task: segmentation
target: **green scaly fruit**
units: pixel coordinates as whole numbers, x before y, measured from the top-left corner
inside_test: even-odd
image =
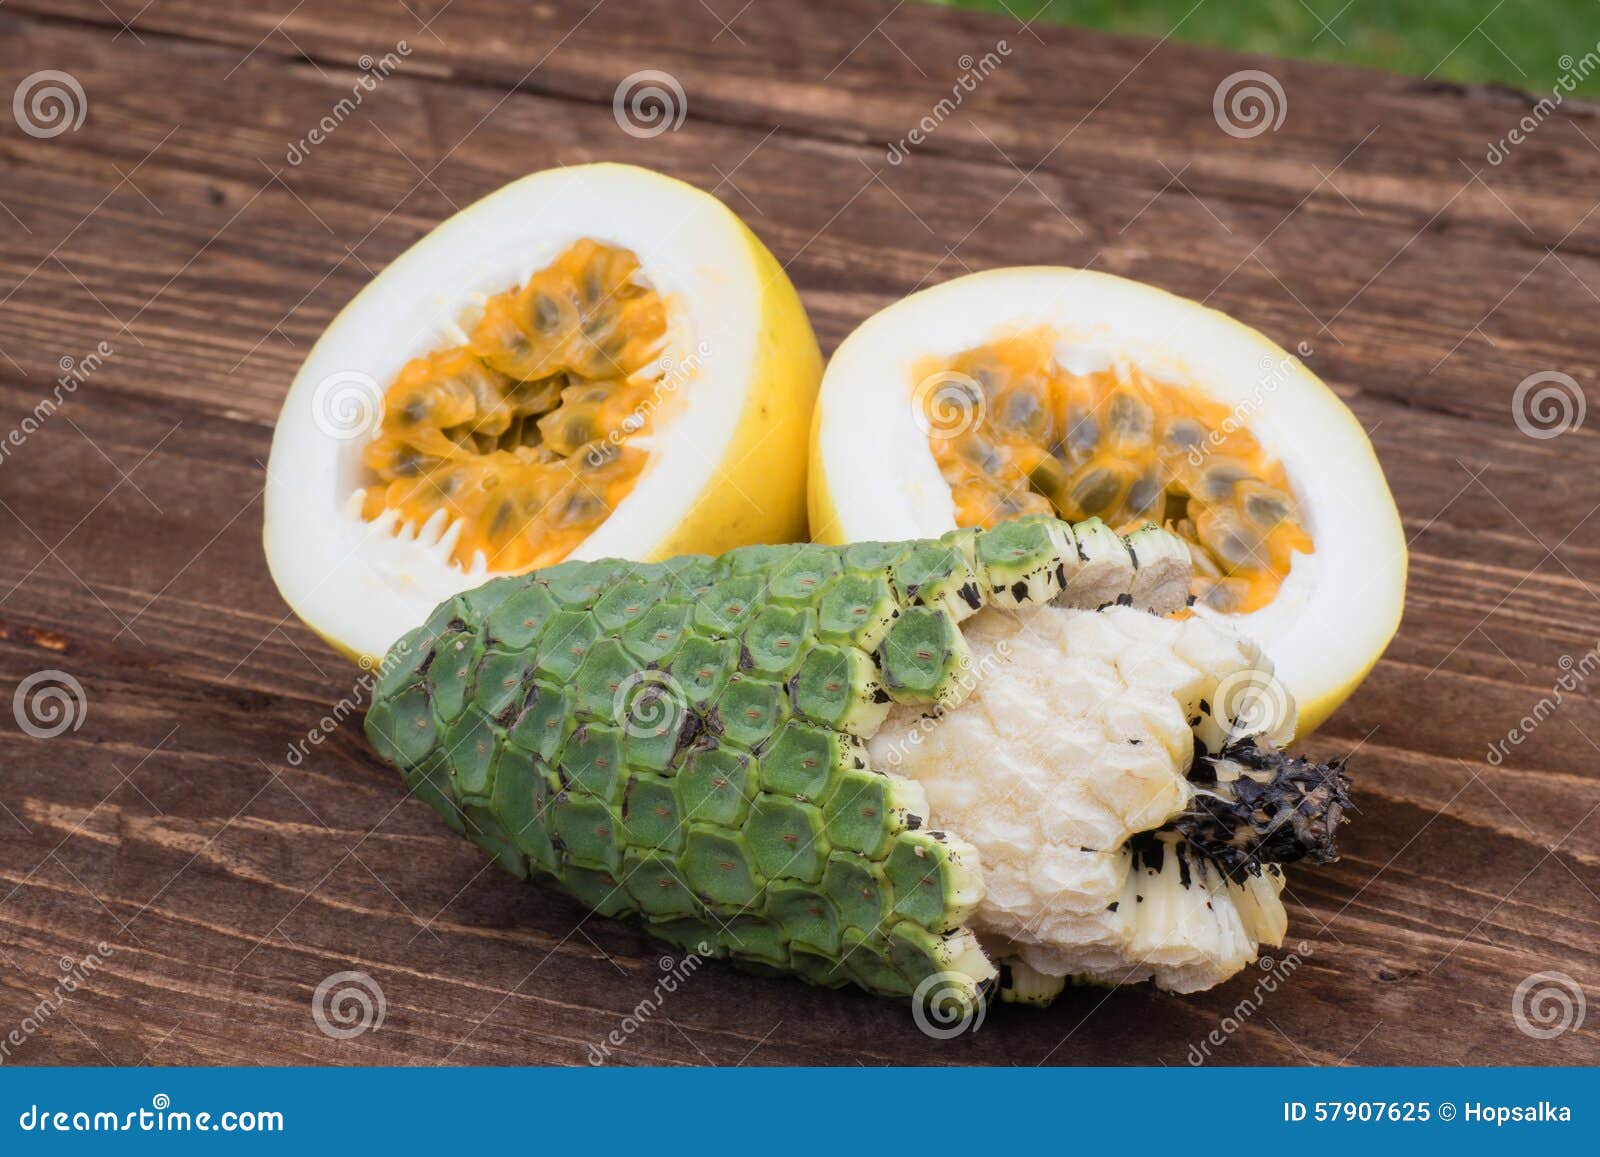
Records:
[[[1152,527],[1123,539],[1095,520],[1075,526],[1034,516],[988,531],[960,530],[935,541],[746,547],[717,558],[685,557],[661,563],[573,562],[492,582],[445,602],[386,657],[365,726],[371,744],[442,817],[518,876],[553,882],[603,916],[640,916],[653,934],[682,946],[831,986],[853,982],[877,994],[905,997],[937,977],[941,1002],[976,1004],[995,986],[997,971],[967,922],[984,894],[976,849],[954,834],[927,829],[927,798],[917,782],[873,768],[866,746],[894,704],[952,710],[970,690],[968,649],[957,623],[988,605],[1129,605],[1165,614],[1185,604],[1189,557],[1180,540]],[[1248,857],[1261,811],[1214,806],[1202,817],[1208,842],[1238,860]],[[1022,998],[1042,1001],[1054,992],[1043,982]]]

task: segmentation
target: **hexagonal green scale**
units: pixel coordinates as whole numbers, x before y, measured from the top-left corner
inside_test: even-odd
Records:
[[[814,883],[820,880],[829,849],[822,808],[792,799],[763,792],[754,801],[744,829],[762,876],[769,881],[788,878]]]
[[[542,680],[535,680],[529,692],[522,713],[511,725],[508,732],[510,742],[548,762],[554,757],[574,723],[570,689]]]
[[[741,959],[763,963],[779,968],[785,967],[790,959],[781,928],[766,920],[754,918],[738,918],[730,921],[717,930],[717,941],[721,947]]]
[[[612,633],[620,631],[647,611],[657,600],[666,587],[665,579],[644,573],[622,575],[594,604],[592,611],[603,630]]]
[[[630,698],[631,713],[624,722],[622,740],[623,761],[631,770],[660,772],[671,775],[679,752],[681,732],[692,722],[674,686],[645,681]]]
[[[555,601],[563,607],[588,609],[593,606],[619,577],[639,570],[641,564],[612,559],[590,562],[570,560],[537,572],[539,581],[543,583]]]
[[[642,664],[664,665],[683,639],[691,614],[691,606],[686,603],[657,603],[647,609],[621,631],[620,639],[624,647]]]
[[[537,652],[539,674],[560,683],[571,679],[593,643],[600,636],[600,628],[591,615],[583,611],[563,610],[555,613],[551,616],[539,641]]]
[[[1065,563],[1075,556],[1075,546],[1064,530],[1064,524],[1051,519],[1023,519],[1002,523],[977,538],[978,563],[989,600],[1001,606],[1015,606],[1048,602],[1065,588]]]
[[[446,737],[455,794],[462,801],[480,799],[486,802],[492,789],[494,767],[502,740],[490,720],[474,707],[449,729]]]
[[[670,918],[652,919],[646,921],[645,930],[652,936],[676,947],[686,954],[706,959],[719,959],[727,956],[727,950],[717,943],[716,938],[705,923],[696,919]]]
[[[823,642],[856,647],[869,652],[876,649],[900,611],[900,605],[886,577],[881,574],[845,574],[828,581],[818,601],[818,636]]]
[[[615,638],[600,638],[591,645],[573,676],[573,686],[577,710],[591,717],[613,722],[621,722],[628,716],[629,706],[624,688],[638,686],[636,662]]]
[[[676,853],[683,847],[683,838],[680,805],[671,780],[652,773],[640,773],[628,776],[621,809],[622,837],[629,846],[640,846]]]
[[[469,615],[465,602],[458,596],[441,602],[431,613],[421,629],[428,646],[436,648],[439,638],[449,632],[458,631],[467,627]]]
[[[922,818],[909,811],[909,805],[918,798],[915,786],[899,777],[866,770],[849,770],[840,775],[838,784],[823,808],[828,841],[831,845],[860,853],[870,858],[882,858],[896,835],[909,827],[921,825]]]
[[[438,723],[434,715],[426,686],[415,684],[393,699],[376,701],[368,713],[366,727],[369,740],[383,758],[402,767],[413,765],[434,752],[438,736]]]
[[[982,969],[982,976],[976,976],[962,968],[974,946],[969,932],[933,933],[906,919],[893,924],[885,937],[887,959],[904,978],[910,990],[929,976],[944,974],[934,992],[969,1009],[982,1001],[985,989],[997,978],[992,966]]]
[[[438,640],[434,659],[428,668],[426,679],[435,713],[441,722],[449,722],[459,717],[468,701],[473,674],[479,658],[479,649],[475,636],[463,631],[444,634]]]
[[[944,609],[956,622],[963,619],[984,605],[977,578],[967,557],[954,547],[938,543],[918,544],[895,563],[892,570],[893,584],[904,604]]]
[[[660,577],[664,583],[667,598],[692,604],[713,584],[717,576],[722,573],[718,560],[707,556],[696,555],[675,557],[658,564]]]
[[[730,747],[693,748],[672,779],[684,821],[700,821],[734,828],[742,823],[758,788],[756,760]]]
[[[498,718],[505,712],[519,707],[528,685],[532,680],[533,664],[528,654],[491,648],[484,653],[477,670],[473,694],[473,703],[476,708],[492,718]]]
[[[895,914],[934,931],[945,931],[960,927],[981,895],[981,881],[977,871],[976,858],[966,846],[957,844],[942,832],[910,831],[898,836],[885,863],[885,872],[893,889]]]
[[[929,703],[937,701],[947,709],[958,705],[973,688],[969,676],[972,667],[971,651],[948,612],[925,607],[910,607],[895,621],[879,651],[882,684],[891,698],[900,703]]]
[[[739,673],[730,677],[709,714],[713,731],[719,729],[724,738],[747,749],[756,748],[766,740],[790,712],[786,687],[776,681]]]
[[[801,978],[812,984],[828,988],[836,988],[853,983],[853,979],[834,956],[820,953],[801,944],[791,943],[789,947],[789,967]]]
[[[876,542],[864,542],[848,545],[843,552],[842,558],[845,571],[865,574],[886,572],[909,548],[909,544]]]
[[[714,700],[736,666],[739,650],[739,642],[733,638],[715,639],[695,635],[686,639],[668,667],[668,672],[681,690],[686,703],[698,709],[703,709]]]
[[[553,872],[560,860],[546,827],[546,813],[552,794],[542,774],[528,757],[519,757],[515,748],[508,747],[502,754],[495,772],[491,807],[501,826],[511,841],[538,866]]]
[[[618,916],[634,911],[636,906],[627,890],[611,873],[594,870],[568,863],[561,874],[563,883],[569,892],[584,905],[603,916]]]
[[[889,701],[878,680],[878,673],[869,656],[856,649],[817,645],[808,652],[793,680],[793,697],[796,710],[813,722],[863,736],[872,734],[887,715]]]
[[[732,637],[738,635],[756,607],[763,603],[765,582],[755,574],[720,580],[694,604],[694,621],[698,628],[716,637]]]
[[[765,581],[780,567],[790,559],[795,549],[791,546],[775,544],[755,544],[736,548],[722,556],[722,572],[731,576],[755,575]]]
[[[817,633],[816,612],[810,609],[768,605],[756,612],[743,633],[744,652],[751,670],[781,679],[788,676],[797,668],[808,646]]]
[[[624,856],[623,879],[625,890],[642,911],[654,917],[690,916],[698,914],[700,907],[689,883],[674,858],[664,853],[652,853],[630,848]]]
[[[764,911],[768,919],[779,925],[791,947],[801,944],[830,955],[836,955],[840,945],[841,923],[838,911],[829,899],[807,884],[779,881],[768,886]]]
[[[701,822],[693,822],[689,826],[685,849],[679,858],[679,864],[696,895],[721,911],[734,911],[758,904],[762,885],[748,841],[739,833]]]
[[[521,586],[506,597],[487,618],[486,627],[487,636],[501,647],[510,650],[523,650],[529,648],[542,634],[550,618],[557,611],[557,604],[544,585],[536,581],[524,579]]]
[[[760,761],[761,786],[767,791],[819,803],[827,798],[836,776],[845,769],[865,767],[865,753],[859,741],[844,733],[800,720],[789,720],[778,729],[762,753]]]
[[[768,577],[768,598],[774,601],[804,607],[813,606],[822,587],[830,578],[842,572],[842,564],[837,549],[812,544],[786,548],[790,553],[778,563],[775,569]]]
[[[883,866],[853,852],[836,849],[830,853],[823,877],[821,888],[834,904],[844,926],[870,932],[885,924],[892,911],[893,893]]]
[[[555,760],[555,766],[562,785],[609,802],[615,802],[620,798],[626,781],[625,768],[622,756],[622,732],[616,727],[606,724],[582,724],[575,729],[562,746]]]
[[[897,967],[888,960],[886,939],[883,935],[865,932],[854,928],[846,928],[841,937],[841,965],[857,984],[870,991],[887,996],[909,996],[914,988]]]
[[[570,860],[583,866],[614,872],[620,866],[621,852],[617,839],[618,819],[610,807],[597,798],[573,791],[562,791],[553,798],[549,810],[552,837],[566,852]]]
[[[464,618],[468,621],[480,623],[521,586],[524,580],[519,576],[504,576],[489,581],[458,596],[464,611]]]
[[[465,834],[463,814],[450,789],[450,775],[446,761],[438,754],[425,758],[421,764],[402,770],[403,781],[413,796],[431,806],[445,821],[450,828],[459,834]]]
[[[526,879],[528,875],[527,860],[499,824],[493,812],[487,807],[468,805],[463,808],[465,832],[469,839],[519,878]]]
[[[419,630],[407,633],[384,657],[377,667],[378,677],[373,689],[373,700],[390,699],[421,677],[420,670],[424,662],[432,656],[431,640]]]

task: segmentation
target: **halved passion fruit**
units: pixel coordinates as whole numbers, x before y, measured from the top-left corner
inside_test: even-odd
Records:
[[[1267,651],[1282,684],[1298,703],[1302,734],[1326,718],[1370,670],[1397,628],[1403,602],[1406,550],[1397,510],[1365,432],[1347,408],[1302,362],[1255,331],[1196,303],[1115,276],[1069,269],[1023,267],[970,275],[905,299],[868,320],[843,343],[828,366],[814,419],[809,503],[813,537],[824,542],[932,537],[959,526],[988,526],[1033,511],[1075,520],[1097,516],[1121,531],[1153,521],[1186,539],[1195,565],[1193,597],[1196,613],[1232,618]]]
[[[821,372],[820,353],[796,292],[774,258],[722,202],[681,182],[638,168],[604,163],[535,173],[493,194],[440,225],[379,275],[330,325],[295,379],[275,432],[266,491],[265,544],[274,577],[294,611],[334,645],[354,655],[378,656],[445,598],[488,579],[572,558],[621,557],[647,560],[804,536],[805,428]]]

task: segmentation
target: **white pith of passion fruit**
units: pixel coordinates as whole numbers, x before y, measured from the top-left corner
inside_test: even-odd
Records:
[[[477,586],[500,569],[482,550],[458,551],[464,528],[458,506],[444,497],[427,517],[362,509],[366,489],[376,482],[362,455],[381,431],[384,392],[411,360],[464,345],[491,297],[514,290],[581,241],[590,240],[637,257],[636,281],[665,303],[666,327],[655,360],[630,379],[650,387],[642,412],[597,435],[600,452],[621,444],[645,462],[629,489],[570,551],[569,557],[653,560],[687,553],[717,553],[749,542],[790,541],[805,536],[805,434],[821,370],[820,353],[797,294],[774,257],[731,211],[713,196],[669,177],[628,165],[594,164],[538,172],[502,188],[445,221],[388,266],[331,323],[298,372],[277,424],[268,467],[263,538],[273,577],[295,613],[334,646],[352,656],[377,657],[449,595]]]
[[[1320,724],[1359,684],[1397,630],[1404,598],[1406,546],[1396,506],[1366,434],[1352,413],[1302,362],[1256,331],[1198,303],[1117,276],[1066,268],[1031,267],[996,270],[963,277],[905,298],[863,323],[843,342],[828,364],[813,420],[809,502],[813,538],[825,542],[932,537],[958,524],[958,505],[929,435],[951,434],[938,423],[981,423],[988,385],[943,394],[941,367],[968,353],[1044,332],[1055,364],[1066,374],[1170,384],[1220,408],[1228,429],[1243,431],[1282,472],[1311,548],[1294,551],[1269,600],[1246,613],[1226,614],[1197,603],[1196,611],[1232,622],[1262,646],[1299,710],[1301,735]],[[971,399],[978,414],[958,412]],[[958,410],[940,415],[929,404]]]

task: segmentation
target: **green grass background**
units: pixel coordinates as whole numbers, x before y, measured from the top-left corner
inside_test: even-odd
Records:
[[[1173,39],[1259,53],[1342,63],[1466,83],[1494,83],[1537,92],[1551,92],[1564,72],[1563,55],[1579,60],[1591,51],[1600,57],[1600,0],[1506,0],[1497,8],[1494,0],[1355,0],[1344,8],[1344,0],[1204,0],[1196,6],[1196,0],[926,0],[944,6],[985,10],[1017,17],[1157,37],[1172,33]],[[1578,83],[1573,95],[1600,97],[1600,66]]]

